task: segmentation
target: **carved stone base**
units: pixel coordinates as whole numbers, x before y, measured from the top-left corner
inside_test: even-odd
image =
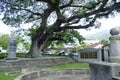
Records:
[[[17,60],[17,58],[6,58],[6,60]]]
[[[110,57],[110,62],[115,63],[120,63],[120,57]]]

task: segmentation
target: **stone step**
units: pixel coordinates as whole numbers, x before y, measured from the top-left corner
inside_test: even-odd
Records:
[[[115,80],[120,80],[120,75],[118,76],[112,76],[112,79]]]

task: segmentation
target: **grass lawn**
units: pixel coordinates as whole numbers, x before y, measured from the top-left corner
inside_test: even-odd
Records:
[[[13,76],[9,76],[5,75],[5,71],[0,71],[0,80],[14,80],[18,75]]]
[[[89,68],[89,64],[85,63],[76,62],[74,63],[66,64],[54,66],[49,67],[49,68],[54,69],[69,68]]]

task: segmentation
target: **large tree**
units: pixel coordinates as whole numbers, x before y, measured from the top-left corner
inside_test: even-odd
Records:
[[[56,35],[57,32],[62,32],[66,30],[79,29],[84,29],[95,26],[99,25],[99,22],[97,22],[97,18],[99,18],[104,17],[102,16],[108,17],[109,14],[114,14],[114,12],[119,12],[120,8],[120,4],[119,0],[0,0],[0,11],[3,12],[2,15],[4,14],[3,21],[5,23],[8,25],[11,25],[15,27],[20,26],[18,25],[31,22],[33,23],[33,27],[36,26],[38,27],[36,31],[32,37],[32,44],[30,49],[30,53],[32,57],[37,57],[40,52],[45,46],[45,45],[49,43],[49,41],[58,40],[65,40],[65,39],[61,37],[65,35],[59,35],[58,37],[54,36],[51,37],[50,35]]]

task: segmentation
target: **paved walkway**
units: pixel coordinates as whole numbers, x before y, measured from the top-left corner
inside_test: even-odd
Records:
[[[36,79],[34,80],[89,80],[89,76],[87,75],[80,75],[82,76],[78,75],[52,75],[54,76],[49,76]]]

